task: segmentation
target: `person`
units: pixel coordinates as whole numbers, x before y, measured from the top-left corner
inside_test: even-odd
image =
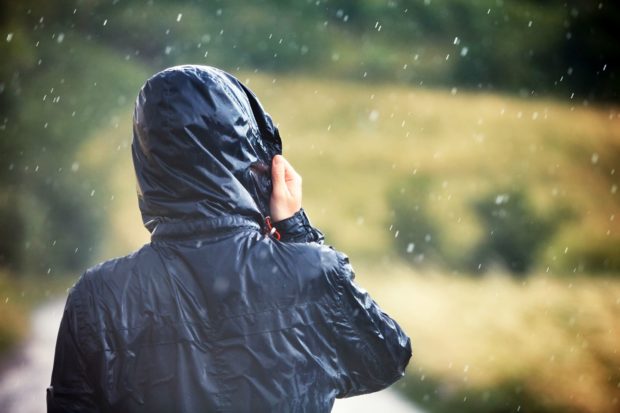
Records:
[[[312,226],[301,204],[302,178],[282,155],[282,142],[277,128],[254,94],[234,76],[214,67],[187,65],[166,69],[150,78],[141,89],[135,105],[133,141],[131,147],[137,181],[138,201],[144,224],[151,234],[151,241],[130,255],[106,261],[86,270],[70,291],[58,333],[51,384],[47,391],[48,412],[330,412],[335,399],[382,390],[402,377],[411,356],[410,338],[354,281],[354,272],[346,255],[325,244],[323,234]]]

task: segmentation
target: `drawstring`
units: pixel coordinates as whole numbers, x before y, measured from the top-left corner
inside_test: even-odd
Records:
[[[279,232],[277,230],[272,224],[270,216],[265,217],[265,223],[267,231],[267,235],[273,236],[276,240],[280,240],[281,236]]]

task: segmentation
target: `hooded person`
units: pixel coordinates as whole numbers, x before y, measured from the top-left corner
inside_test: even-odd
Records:
[[[253,93],[233,76],[216,68],[190,65],[169,68],[151,77],[141,89],[135,106],[132,151],[138,190],[138,201],[144,224],[151,234],[151,242],[127,256],[110,260],[87,269],[69,293],[58,335],[51,384],[47,392],[48,412],[330,412],[335,399],[381,390],[402,377],[411,355],[410,340],[400,327],[353,281],[354,273],[346,255],[324,244],[322,234],[311,225],[303,209],[273,224],[269,218],[273,191],[283,182],[272,183],[272,178],[283,179],[282,143],[276,127]]]

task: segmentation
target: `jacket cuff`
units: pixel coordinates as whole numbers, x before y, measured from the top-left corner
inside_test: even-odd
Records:
[[[302,208],[292,216],[283,220],[273,223],[273,225],[280,234],[280,240],[283,242],[315,242],[322,243],[324,239],[323,235],[319,230],[312,227],[304,210]]]

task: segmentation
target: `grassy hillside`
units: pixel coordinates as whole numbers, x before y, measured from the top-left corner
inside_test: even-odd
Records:
[[[620,119],[615,108],[576,107],[551,101],[519,99],[497,95],[416,89],[385,85],[319,81],[308,78],[247,74],[238,74],[257,94],[279,125],[284,143],[284,153],[304,177],[304,204],[314,223],[326,232],[331,243],[350,252],[355,259],[372,261],[393,253],[391,208],[386,195],[414,175],[430,175],[433,183],[429,191],[431,211],[454,246],[463,248],[482,235],[480,224],[471,212],[470,203],[483,194],[495,191],[499,194],[515,187],[524,188],[541,214],[561,207],[570,208],[574,217],[562,227],[541,258],[539,267],[545,269],[572,252],[596,243],[617,243],[620,238],[620,220],[615,218],[620,200],[618,189],[620,169]],[[113,218],[123,220],[117,227],[128,228],[126,214],[137,217],[131,161],[127,147],[131,140],[131,109],[127,108],[118,125],[99,134],[77,157],[95,160],[103,155],[120,163],[111,170],[119,185],[110,206]],[[140,243],[124,236],[122,244],[117,244],[116,254]],[[126,210],[122,200],[129,196],[132,207]]]
[[[285,145],[284,152],[304,177],[304,203],[315,225],[326,231],[328,242],[351,255],[360,283],[403,325],[414,341],[414,358],[405,380],[396,387],[436,412],[574,411],[579,412],[612,412],[618,409],[620,374],[619,331],[616,324],[620,316],[620,280],[608,276],[569,275],[556,264],[572,250],[598,243],[616,243],[619,237],[617,178],[620,131],[617,108],[572,107],[550,101],[514,99],[506,96],[414,89],[375,84],[328,83],[314,79],[241,73],[239,77],[253,88],[280,126]],[[522,186],[541,212],[565,205],[575,212],[573,220],[566,222],[547,248],[534,273],[525,281],[511,279],[499,267],[483,278],[452,276],[432,266],[413,267],[405,265],[393,250],[390,208],[386,195],[394,185],[415,174],[426,174],[432,178],[432,211],[455,246],[464,248],[483,233],[468,207],[470,201],[490,190]],[[139,217],[129,149],[131,138],[130,107],[116,125],[94,136],[77,156],[86,163],[99,162],[98,168],[107,165],[112,192],[100,200],[110,214],[106,247],[100,258],[125,254],[149,239]]]

